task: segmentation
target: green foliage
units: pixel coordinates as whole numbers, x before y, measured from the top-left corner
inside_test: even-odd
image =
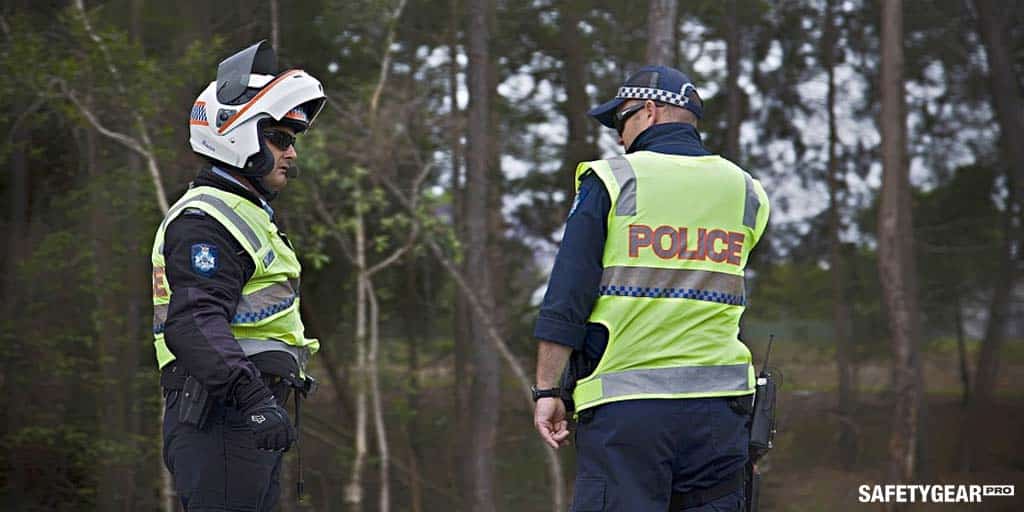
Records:
[[[54,510],[66,508],[66,504],[73,503],[88,507],[95,501],[95,489],[89,484],[98,452],[89,433],[70,426],[47,427],[43,426],[27,426],[7,436],[3,442],[5,456],[0,460],[0,464],[7,472],[15,470],[24,475],[17,480],[25,479],[29,485],[22,499],[42,505],[52,506]]]

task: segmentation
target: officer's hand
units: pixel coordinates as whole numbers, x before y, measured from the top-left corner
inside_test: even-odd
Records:
[[[296,440],[296,433],[284,408],[277,404],[275,398],[271,397],[243,411],[245,421],[252,430],[256,447],[263,450],[280,451],[287,451]]]
[[[535,407],[534,424],[545,443],[556,449],[560,446],[568,443],[569,433],[565,405],[561,399],[553,397],[545,397],[537,400]]]
[[[234,392],[236,402],[245,422],[252,430],[256,447],[260,449],[278,451],[287,451],[296,438],[296,434],[285,409],[278,405],[270,389],[258,378],[243,378],[238,384]]]

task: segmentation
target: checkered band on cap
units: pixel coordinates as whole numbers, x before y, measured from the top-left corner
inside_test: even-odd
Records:
[[[674,105],[680,107],[684,107],[690,102],[689,98],[685,95],[688,89],[696,91],[696,88],[690,83],[685,83],[680,94],[670,91],[656,88],[623,86],[619,88],[616,98],[625,99],[640,99],[657,101]]]

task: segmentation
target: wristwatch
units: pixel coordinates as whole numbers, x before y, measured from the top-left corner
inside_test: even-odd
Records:
[[[561,398],[562,394],[561,392],[561,388],[538,389],[535,385],[531,385],[530,391],[531,389],[532,398],[535,402],[541,398],[552,397]]]

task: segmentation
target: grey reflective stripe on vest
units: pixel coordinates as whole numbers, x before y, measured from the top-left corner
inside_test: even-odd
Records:
[[[290,280],[285,282],[272,284],[251,294],[244,295],[240,297],[236,312],[231,321],[232,324],[249,323],[254,323],[285,310],[295,302],[297,295],[293,282],[297,285],[297,281]],[[153,326],[154,335],[163,333],[168,313],[168,304],[154,305]]]
[[[247,358],[255,354],[270,352],[283,352],[291,355],[298,365],[300,369],[305,370],[309,357],[309,352],[306,348],[293,346],[274,339],[267,340],[245,339],[238,339],[237,341],[242,349]]]
[[[748,390],[748,372],[749,364],[740,364],[713,366],[695,366],[633,370],[604,374],[597,378],[601,382],[602,399],[629,395],[646,394],[681,394],[706,393]]]
[[[628,160],[623,155],[607,159],[620,190],[615,215],[618,216],[636,216],[636,175],[634,170]]]
[[[168,219],[172,219],[180,210],[189,206],[196,202],[203,202],[213,207],[226,217],[244,236],[256,252],[260,251],[262,244],[256,233],[243,218],[222,200],[220,198],[207,194],[200,194],[178,205],[170,210],[162,224],[161,229],[164,229]],[[160,252],[163,253],[163,243],[161,243]]]
[[[654,298],[679,298],[701,300],[732,305],[745,305],[744,277],[715,271],[643,267],[613,266],[604,269],[599,290],[599,295]]]
[[[758,211],[760,207],[760,202],[755,189],[752,177],[748,174],[744,172],[746,190],[745,195],[745,203],[743,217],[743,224],[752,229],[756,229],[756,223]]]
[[[154,305],[153,326],[153,334],[160,334],[164,332],[166,320],[168,313],[169,304],[163,304],[159,305]]]
[[[244,323],[254,323],[285,310],[295,302],[297,294],[290,280],[285,282],[275,283],[250,294],[243,295],[239,300],[236,311],[231,323],[235,324]]]

